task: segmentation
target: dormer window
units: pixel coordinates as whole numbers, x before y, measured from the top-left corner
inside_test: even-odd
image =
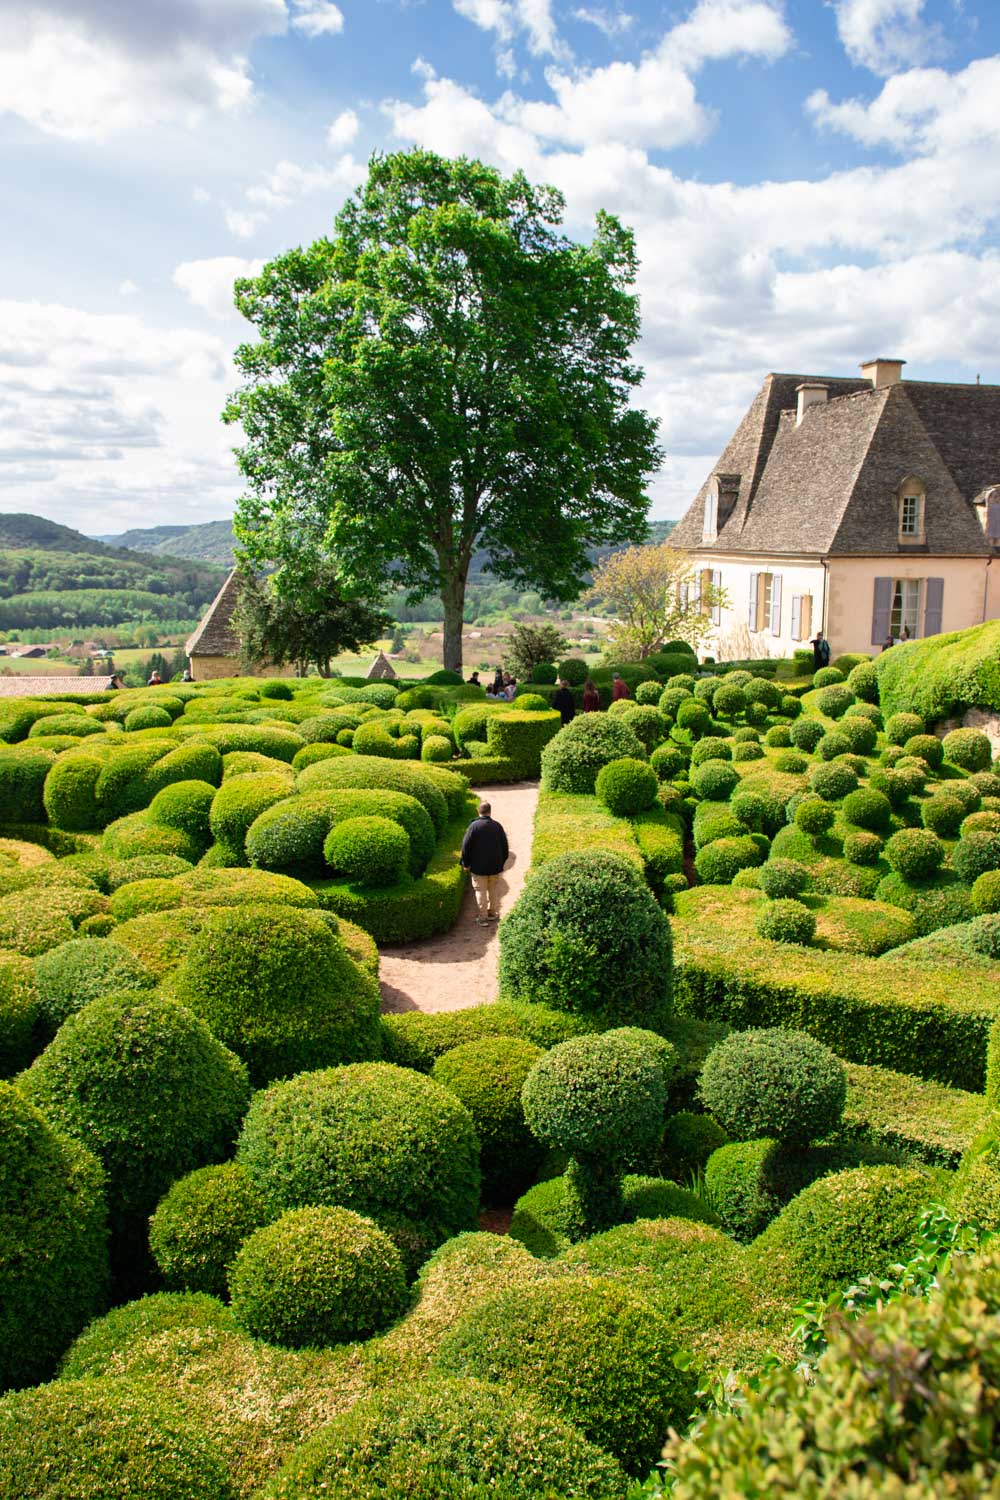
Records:
[[[925,528],[925,494],[922,481],[912,476],[903,482],[898,492],[899,538],[900,543],[922,544],[926,541]]]
[[[717,539],[718,525],[719,488],[717,479],[713,479],[705,498],[703,521],[703,543],[712,543]]]

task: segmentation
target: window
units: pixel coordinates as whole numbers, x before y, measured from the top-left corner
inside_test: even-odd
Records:
[[[754,632],[769,629],[772,635],[781,635],[781,575],[768,573],[753,573],[750,577],[749,629]]]
[[[921,590],[921,579],[899,579],[894,581],[894,587],[890,611],[890,637],[895,640],[912,639],[918,634]]]
[[[875,578],[874,583],[874,598],[871,641],[874,646],[883,647],[888,644],[938,634],[942,629],[944,579],[930,577],[925,579],[903,578]]]
[[[916,496],[904,496],[902,501],[901,522],[901,534],[915,536],[919,534],[919,519],[920,497]]]
[[[925,542],[925,495],[923,483],[912,475],[902,483],[898,491],[899,521],[899,542],[921,543]]]
[[[792,597],[791,605],[792,619],[791,631],[792,639],[798,641],[810,639],[812,634],[812,613],[813,599],[811,595]]]

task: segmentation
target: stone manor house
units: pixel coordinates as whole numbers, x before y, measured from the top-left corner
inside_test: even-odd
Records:
[[[764,383],[713,470],[669,541],[691,553],[699,584],[726,590],[727,604],[713,609],[713,634],[705,649],[726,657],[788,656],[822,629],[835,652],[878,652],[886,642],[964,629],[1000,614],[1000,386],[904,381],[902,360],[878,358],[861,365],[861,379],[771,373]]]

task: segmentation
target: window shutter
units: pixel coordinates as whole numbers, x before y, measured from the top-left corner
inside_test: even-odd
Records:
[[[749,604],[748,623],[750,631],[758,631],[758,592],[759,574],[753,571],[750,575],[750,585]]]
[[[943,598],[944,580],[940,578],[928,578],[925,582],[925,603],[923,636],[929,636],[939,634],[942,628]]]
[[[791,635],[793,640],[798,641],[802,640],[801,621],[801,614],[802,596],[794,596],[793,594],[791,604]]]
[[[771,635],[780,636],[781,632],[782,590],[782,579],[780,574],[774,574],[772,578],[770,627]]]
[[[686,582],[679,585],[679,604],[682,612],[687,610],[689,594],[689,586]]]
[[[987,514],[987,521],[986,534],[989,540],[1000,544],[1000,499],[992,499],[988,501]]]
[[[874,597],[871,641],[873,645],[883,646],[889,635],[891,605],[893,586],[893,579],[877,576],[874,581]]]
[[[718,625],[721,623],[721,604],[719,600],[722,586],[722,577],[721,570],[712,570],[712,583],[715,594],[715,602],[712,609],[712,618],[713,624]]]

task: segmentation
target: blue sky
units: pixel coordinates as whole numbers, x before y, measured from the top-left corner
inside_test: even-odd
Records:
[[[990,0],[410,0],[0,0],[0,511],[31,510],[93,533],[229,515],[240,488],[218,412],[234,380],[230,354],[248,330],[230,307],[231,282],[287,247],[322,235],[373,151],[424,145],[449,154],[467,153],[557,184],[566,195],[569,232],[585,237],[599,207],[635,226],[642,260],[644,403],[659,416],[668,457],[650,492],[654,516],[681,512],[768,369],[849,375],[870,354],[906,357],[909,377],[1000,381],[1000,5]]]

